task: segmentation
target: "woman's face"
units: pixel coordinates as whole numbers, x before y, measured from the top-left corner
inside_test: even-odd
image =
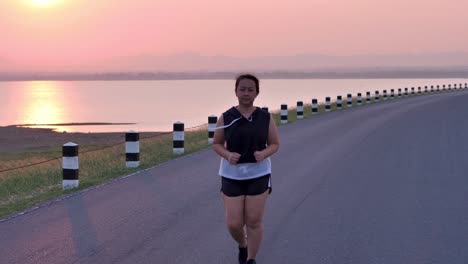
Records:
[[[242,79],[238,84],[236,91],[236,95],[239,101],[240,106],[241,105],[253,105],[254,101],[257,96],[256,87],[256,85],[254,81],[249,79]]]

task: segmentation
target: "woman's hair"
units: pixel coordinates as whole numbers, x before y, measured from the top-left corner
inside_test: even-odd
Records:
[[[254,81],[254,82],[256,86],[256,90],[257,96],[259,93],[259,79],[255,76],[251,74],[240,74],[236,79],[235,86],[235,90],[236,92],[240,81],[244,79],[248,79]]]

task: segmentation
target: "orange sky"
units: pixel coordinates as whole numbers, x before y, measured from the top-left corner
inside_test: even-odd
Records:
[[[464,0],[264,0],[58,0],[58,4],[40,8],[31,4],[32,0],[0,0],[0,59],[5,58],[13,62],[47,68],[62,65],[89,63],[107,58],[147,54],[163,55],[191,51],[206,55],[227,55],[242,56],[265,55],[288,55],[300,53],[317,53],[335,55],[438,52],[468,51],[467,19],[468,1]]]

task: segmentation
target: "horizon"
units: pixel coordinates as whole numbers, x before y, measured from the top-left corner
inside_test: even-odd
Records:
[[[150,55],[130,56],[109,60],[110,65],[103,65],[67,67],[44,69],[6,67],[2,68],[2,64],[0,59],[0,74],[17,75],[40,74],[101,74],[124,73],[128,74],[135,73],[185,73],[189,74],[196,73],[240,72],[244,71],[255,72],[283,72],[300,73],[323,72],[343,72],[364,71],[368,72],[383,71],[406,71],[411,72],[424,70],[447,71],[467,70],[468,66],[468,52],[434,53],[392,54],[341,56],[317,54],[307,54],[287,56],[271,56],[239,57],[222,55],[212,56],[207,56],[191,52],[186,52],[165,56],[154,56]]]
[[[277,71],[249,72],[254,74],[263,79],[332,79],[336,80],[343,79],[447,79],[459,78],[468,79],[468,66],[458,68],[405,68],[359,69],[327,70],[302,72],[286,71]],[[42,72],[32,73],[4,73],[0,72],[0,82],[21,81],[136,81],[165,80],[228,80],[235,79],[239,72],[227,71],[220,71],[216,72],[97,72],[93,73],[59,72],[52,72],[46,73]]]

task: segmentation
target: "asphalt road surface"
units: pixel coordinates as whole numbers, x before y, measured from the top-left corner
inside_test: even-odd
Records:
[[[264,225],[264,241],[257,260],[258,264],[307,264],[311,263],[362,264],[370,263],[389,264],[463,264],[468,263],[468,91],[414,97],[338,111],[279,127],[281,149],[273,158],[273,191],[267,203]],[[148,263],[198,263],[202,264],[237,263],[237,245],[231,240],[224,223],[223,206],[220,193],[220,180],[217,174],[219,159],[211,149],[172,161],[160,166],[79,194],[0,223],[0,264],[76,263],[123,264]]]

